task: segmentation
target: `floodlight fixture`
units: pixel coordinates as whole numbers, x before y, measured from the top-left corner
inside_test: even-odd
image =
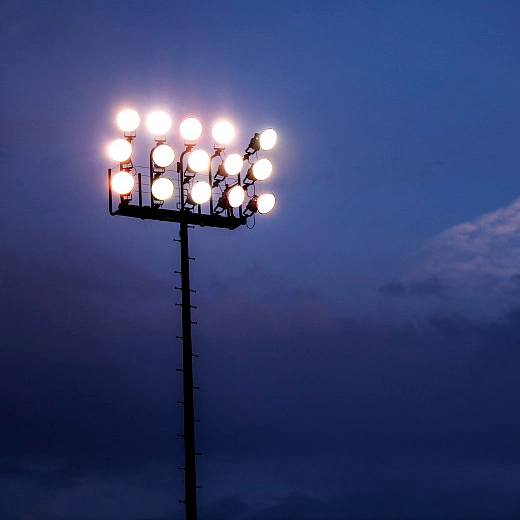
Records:
[[[185,141],[195,141],[199,138],[202,133],[202,125],[198,119],[191,117],[183,120],[180,125],[180,131],[181,135]]]
[[[140,116],[135,110],[131,109],[125,109],[120,112],[117,117],[117,122],[118,126],[123,132],[128,133],[135,132],[139,126],[140,122]]]
[[[150,114],[147,118],[147,126],[149,130],[154,136],[159,137],[165,136],[165,135],[171,127],[172,121],[170,117],[166,112],[162,111],[155,111]]]
[[[243,161],[242,156],[236,153],[232,153],[226,158],[224,162],[224,166],[225,172],[229,175],[237,175],[241,170],[243,166]]]
[[[154,148],[152,155],[152,159],[155,164],[161,168],[165,168],[169,166],[174,162],[175,156],[175,152],[171,146],[165,144],[161,144]]]
[[[134,186],[134,177],[129,171],[125,170],[121,170],[112,176],[111,181],[111,186],[114,191],[120,195],[127,195],[133,190]]]
[[[215,141],[217,148],[220,145],[224,146],[228,144],[233,140],[235,132],[233,126],[230,122],[226,121],[219,121],[212,127],[212,135]]]
[[[249,169],[247,173],[246,180],[250,181],[249,184],[251,184],[257,181],[262,181],[266,179],[271,175],[273,167],[271,161],[265,158],[262,158],[254,163]]]
[[[171,180],[165,177],[160,177],[155,179],[152,185],[152,194],[155,199],[163,201],[168,199],[172,197],[174,192],[174,186]]]
[[[115,140],[109,145],[108,152],[111,158],[116,161],[120,163],[124,163],[130,159],[132,152],[132,146],[128,140],[120,138]]]
[[[274,207],[276,201],[275,196],[271,193],[267,193],[260,195],[254,195],[249,202],[246,208],[246,213],[252,214],[257,212],[261,214],[265,214],[270,212]]]
[[[208,202],[211,197],[212,189],[208,183],[204,181],[198,181],[192,186],[189,196],[189,202],[195,204],[202,204]]]
[[[188,161],[188,165],[191,170],[196,173],[199,173],[209,168],[210,159],[209,154],[205,151],[201,149],[192,151],[190,155]]]
[[[259,137],[259,143],[262,150],[267,151],[271,149],[275,146],[277,139],[277,134],[275,130],[271,128],[269,128],[262,132]]]

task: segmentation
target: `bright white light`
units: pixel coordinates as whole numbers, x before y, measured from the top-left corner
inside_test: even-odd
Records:
[[[159,200],[165,200],[173,196],[174,190],[174,186],[171,180],[164,177],[160,177],[153,182],[152,187],[152,193],[155,198]]]
[[[148,116],[147,121],[147,125],[150,132],[155,136],[163,136],[167,133],[171,126],[172,122],[170,116],[166,112],[162,111],[155,111]]]
[[[203,181],[199,181],[194,184],[191,190],[190,194],[192,199],[194,203],[198,204],[202,204],[206,202],[210,199],[211,195],[211,187],[208,183]]]
[[[234,153],[229,155],[224,162],[224,166],[225,170],[228,175],[237,175],[241,170],[243,165],[243,161],[242,157],[238,154]]]
[[[188,118],[183,120],[180,126],[180,132],[182,137],[187,141],[196,141],[200,136],[202,132],[202,126],[199,120],[195,118]]]
[[[277,140],[277,135],[274,129],[270,128],[261,133],[260,138],[260,147],[264,150],[268,150],[272,149],[275,145]]]
[[[197,173],[201,172],[209,167],[210,158],[207,152],[203,150],[194,150],[190,155],[188,160],[188,164],[191,169]]]
[[[273,208],[275,204],[275,196],[271,193],[261,194],[257,199],[257,208],[259,213],[264,214],[269,213]]]
[[[245,191],[239,184],[230,189],[227,195],[228,201],[231,207],[236,208],[242,205],[245,197]]]
[[[139,127],[140,121],[140,116],[135,110],[131,109],[125,109],[118,114],[117,119],[117,123],[119,128],[124,132],[133,132]]]
[[[272,163],[267,159],[264,158],[259,160],[254,164],[252,169],[255,180],[261,181],[267,179],[271,175],[272,171]]]
[[[172,164],[175,158],[175,153],[173,149],[169,145],[163,144],[156,147],[153,152],[152,155],[153,162],[158,166],[162,168],[166,168]]]
[[[122,170],[112,176],[111,181],[112,190],[121,195],[125,195],[131,192],[134,186],[134,178],[128,171]]]
[[[213,127],[212,131],[212,135],[216,143],[224,145],[229,144],[233,140],[234,136],[234,129],[231,123],[224,121],[218,121]]]
[[[130,143],[125,139],[117,139],[110,144],[108,150],[110,156],[113,160],[121,163],[126,161],[131,158],[132,151],[132,147]]]

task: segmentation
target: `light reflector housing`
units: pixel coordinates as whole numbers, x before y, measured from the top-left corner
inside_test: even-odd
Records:
[[[175,157],[175,153],[172,147],[165,144],[161,144],[155,148],[152,154],[152,159],[155,164],[161,168],[165,168],[171,165],[174,161]]]
[[[134,187],[134,177],[127,170],[123,170],[114,174],[111,179],[111,184],[112,190],[121,195],[126,195],[130,193]]]
[[[271,149],[275,146],[277,139],[277,135],[274,129],[269,128],[262,132],[259,138],[260,142],[260,147],[266,151]]]
[[[188,161],[188,165],[193,171],[198,173],[206,170],[209,166],[210,158],[207,152],[203,150],[194,150],[190,155]]]
[[[259,195],[256,202],[257,206],[257,211],[262,214],[268,213],[274,208],[276,200],[274,194],[270,193],[264,193],[266,194]]]
[[[237,175],[241,170],[243,166],[243,160],[241,156],[237,153],[233,153],[226,158],[224,162],[224,169],[228,175]]]
[[[116,161],[122,163],[127,161],[130,159],[132,152],[132,145],[125,139],[117,139],[109,145],[108,151],[111,158]]]
[[[233,140],[235,132],[233,126],[230,122],[226,121],[219,121],[212,127],[212,135],[216,143],[223,145],[227,145]]]
[[[171,126],[172,122],[170,116],[166,112],[162,111],[155,111],[150,114],[147,118],[147,126],[150,132],[155,136],[163,136],[167,133]]]
[[[135,110],[131,109],[125,109],[120,112],[117,117],[117,123],[119,128],[124,132],[133,132],[139,127],[140,121],[140,116]]]
[[[210,199],[212,190],[210,185],[206,182],[202,181],[197,181],[193,186],[190,192],[190,196],[192,201],[196,204],[202,204],[206,202]]]
[[[152,185],[152,194],[156,199],[161,200],[166,200],[172,197],[174,192],[174,186],[171,180],[164,177],[160,177],[155,180]]]
[[[229,205],[233,208],[237,208],[237,207],[241,206],[245,198],[245,192],[243,188],[239,185],[234,185],[227,193],[227,197]]]
[[[261,181],[267,179],[271,175],[272,171],[272,163],[267,159],[263,158],[254,163],[252,167],[252,174],[255,180]]]
[[[182,137],[187,141],[195,141],[199,138],[202,133],[202,125],[198,119],[194,118],[186,118],[181,122],[180,127],[180,132]]]

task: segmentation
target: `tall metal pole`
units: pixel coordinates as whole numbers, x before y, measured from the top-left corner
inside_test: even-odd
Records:
[[[194,401],[192,336],[191,331],[192,324],[191,315],[191,296],[189,266],[188,225],[185,220],[181,220],[180,226],[181,270],[182,315],[183,379],[184,430],[183,434],[184,440],[185,503],[186,509],[186,520],[197,520],[197,509],[196,494],[197,490],[195,456],[195,432]]]

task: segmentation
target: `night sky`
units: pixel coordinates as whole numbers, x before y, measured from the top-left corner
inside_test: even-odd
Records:
[[[245,2],[19,1],[0,3],[0,162],[1,166],[0,263],[0,520],[180,520],[184,517],[183,492],[182,407],[181,355],[179,293],[178,224],[109,216],[107,198],[108,143],[121,135],[114,122],[119,109],[133,107],[144,117],[155,108],[168,111],[175,124],[168,140],[179,150],[178,123],[186,116],[200,117],[208,144],[210,124],[224,116],[237,126],[236,151],[243,151],[254,133],[271,126],[278,131],[278,145],[269,154],[275,169],[265,185],[277,195],[275,211],[257,218],[254,229],[229,230],[198,228],[190,231],[191,270],[195,321],[194,336],[197,427],[200,520],[511,520],[520,518],[520,8],[517,1],[282,1]],[[145,164],[153,139],[144,128],[138,131],[135,164]]]

